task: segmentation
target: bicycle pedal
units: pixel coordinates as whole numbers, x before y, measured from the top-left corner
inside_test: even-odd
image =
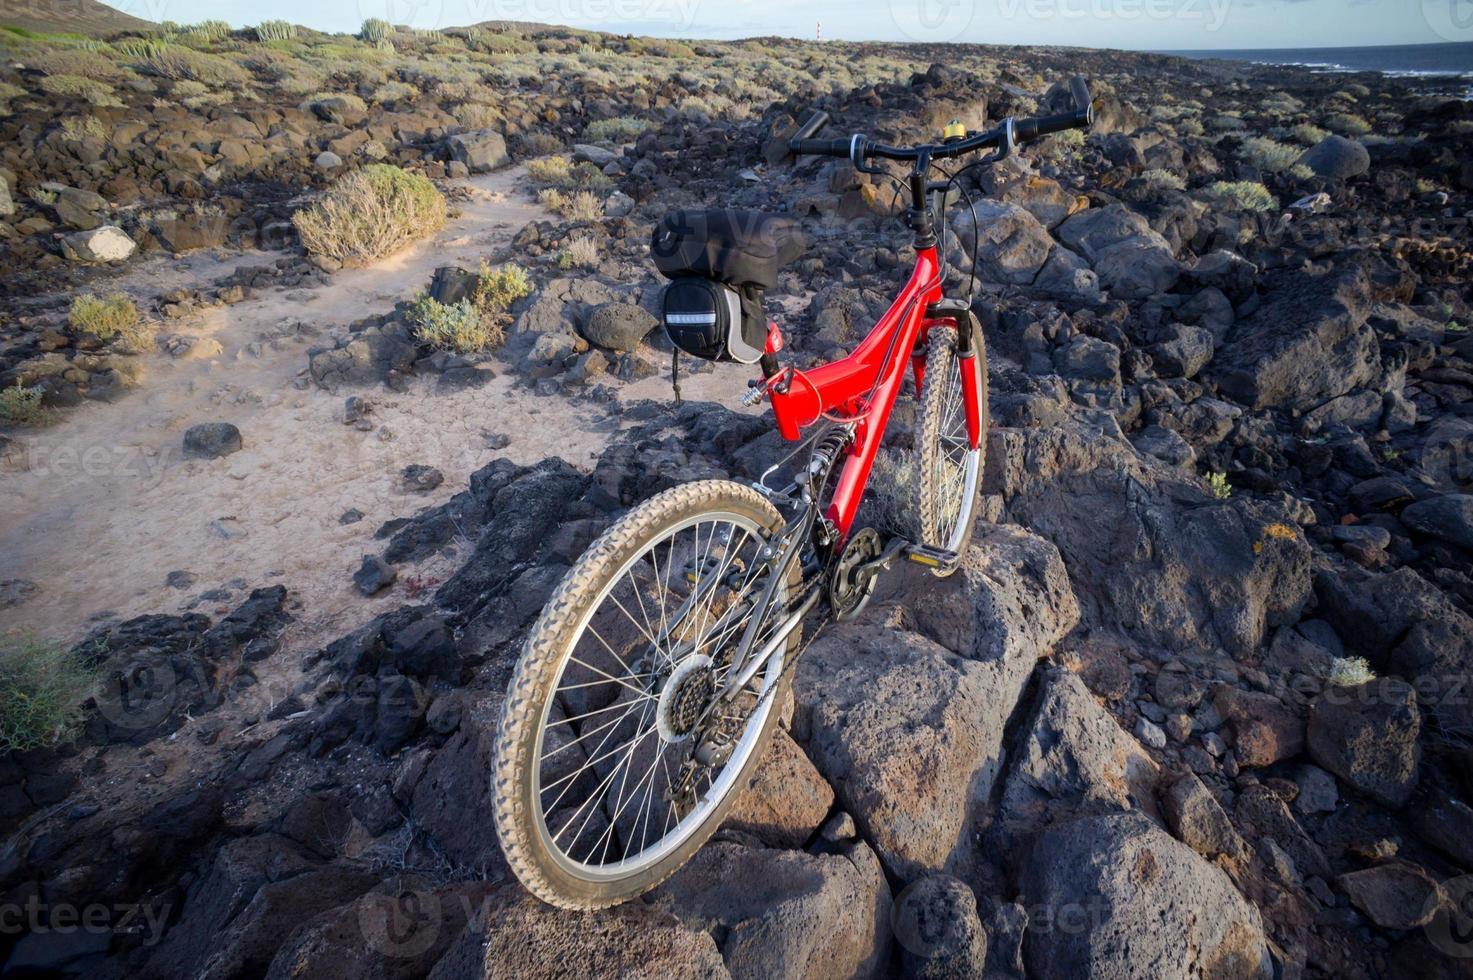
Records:
[[[956,552],[927,546],[919,544],[908,544],[903,551],[904,557],[909,561],[930,568],[944,568],[956,562],[958,556]]]

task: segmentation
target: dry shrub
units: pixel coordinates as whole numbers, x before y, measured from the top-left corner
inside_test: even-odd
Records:
[[[83,718],[83,703],[93,693],[97,680],[97,670],[82,657],[58,643],[29,636],[0,637],[0,752],[22,752],[56,745],[70,739],[76,732]]]
[[[443,227],[447,217],[446,199],[427,178],[384,164],[373,164],[338,179],[319,201],[294,215],[293,220],[305,248],[311,254],[334,259],[346,265],[360,265],[385,256]]]

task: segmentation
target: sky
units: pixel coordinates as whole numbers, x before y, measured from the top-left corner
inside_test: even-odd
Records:
[[[1149,50],[1324,47],[1473,41],[1473,0],[807,0],[392,0],[109,0],[109,5],[149,20],[189,23],[209,18],[226,20],[238,27],[277,17],[324,31],[355,32],[364,18],[375,16],[419,28],[444,28],[500,19],[562,24],[618,33],[722,39],[767,35],[828,39],[1069,45]]]

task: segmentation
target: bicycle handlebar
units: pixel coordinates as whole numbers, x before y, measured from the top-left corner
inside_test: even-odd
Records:
[[[796,155],[820,155],[852,158],[857,162],[870,157],[915,161],[924,155],[930,159],[945,159],[988,148],[1024,142],[1068,129],[1088,129],[1093,121],[1093,109],[1087,84],[1082,76],[1071,78],[1070,87],[1075,107],[1072,111],[1047,116],[1016,119],[1009,117],[995,128],[937,144],[925,144],[909,147],[896,147],[874,142],[858,133],[847,139],[816,139],[810,138],[829,121],[827,112],[817,111],[799,128],[789,142],[789,150]]]

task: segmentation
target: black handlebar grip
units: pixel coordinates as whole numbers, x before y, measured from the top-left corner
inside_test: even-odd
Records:
[[[1070,129],[1082,128],[1088,125],[1085,114],[1080,112],[1069,112],[1049,116],[1020,120],[1015,123],[1015,136],[1021,143],[1040,137]]]
[[[829,115],[825,111],[819,110],[813,113],[797,130],[790,139],[790,143],[807,140],[814,136],[829,121]]]
[[[844,157],[850,157],[851,139],[791,139],[789,145],[790,152],[796,155],[822,155]]]

